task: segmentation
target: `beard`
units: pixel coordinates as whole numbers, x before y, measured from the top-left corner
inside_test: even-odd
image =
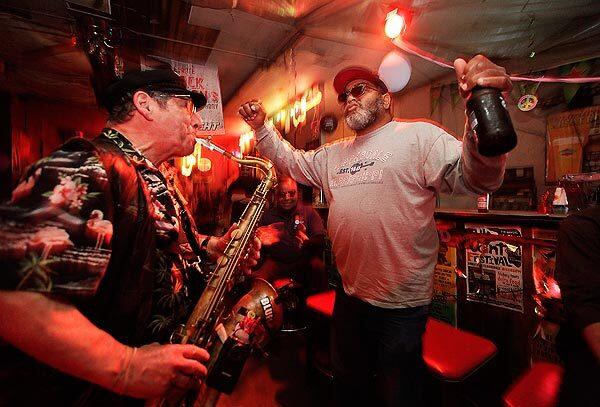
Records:
[[[364,107],[360,105],[352,112],[345,114],[344,118],[349,128],[355,131],[360,131],[365,129],[374,123],[385,110],[383,100],[384,99],[380,97]]]

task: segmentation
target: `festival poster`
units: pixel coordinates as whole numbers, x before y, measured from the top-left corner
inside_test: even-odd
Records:
[[[452,237],[452,233],[456,226],[454,222],[441,221],[437,220],[436,225],[438,230],[439,240],[439,246],[437,263],[434,270],[433,283],[433,296],[430,311],[430,315],[437,319],[456,326],[457,293],[456,280],[456,274],[457,254],[456,247],[451,247]]]
[[[217,67],[213,67],[183,62],[165,58],[152,56],[152,58],[169,63],[175,72],[185,79],[188,89],[190,90],[203,92],[207,98],[207,104],[200,113],[202,120],[202,127],[198,134],[201,135],[220,135],[225,134],[221,94]],[[150,69],[151,65],[142,60],[142,69]]]
[[[465,224],[466,233],[482,235],[480,240],[476,237],[467,240],[465,244],[466,256],[467,286],[467,300],[489,304],[495,306],[520,312],[524,312],[523,297],[522,251],[522,245],[503,241],[501,236],[522,237],[521,228],[516,226],[496,226],[473,224]],[[495,240],[493,236],[499,236]]]

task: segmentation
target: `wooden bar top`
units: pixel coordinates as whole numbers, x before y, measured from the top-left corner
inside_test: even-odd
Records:
[[[488,212],[479,212],[474,209],[465,209],[439,208],[435,210],[435,219],[455,220],[477,222],[481,222],[497,224],[506,224],[508,223],[526,226],[548,226],[557,227],[559,222],[568,215],[550,214],[543,214],[531,211],[503,211],[491,210]]]

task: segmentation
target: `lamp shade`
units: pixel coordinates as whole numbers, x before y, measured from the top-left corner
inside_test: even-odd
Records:
[[[379,67],[378,72],[380,78],[387,86],[390,92],[397,92],[401,90],[406,86],[410,79],[412,71],[410,61],[400,52],[395,50],[388,53],[383,59]]]

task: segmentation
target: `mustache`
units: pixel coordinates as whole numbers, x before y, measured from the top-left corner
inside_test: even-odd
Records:
[[[347,114],[349,109],[352,107],[356,106],[359,109],[364,109],[364,108],[359,102],[353,101],[355,102],[351,102],[345,105],[344,109],[344,113]]]

